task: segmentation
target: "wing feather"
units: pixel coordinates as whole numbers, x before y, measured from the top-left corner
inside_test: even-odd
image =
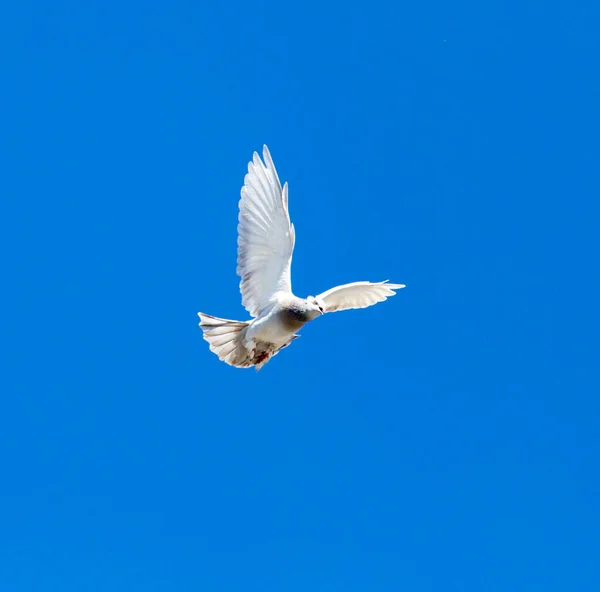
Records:
[[[238,247],[237,272],[241,279],[240,286],[243,304],[252,317],[257,317],[273,300],[278,292],[291,292],[291,262],[295,239],[294,228],[290,221],[288,209],[288,188],[287,183],[282,187],[268,148],[263,146],[263,162],[255,151],[249,166],[241,192],[238,221]]]
[[[395,291],[406,286],[402,284],[392,284],[385,282],[372,283],[367,281],[359,281],[338,286],[324,292],[316,297],[317,301],[322,301],[325,312],[332,312],[353,309],[365,308],[386,300],[389,297],[395,295]]]

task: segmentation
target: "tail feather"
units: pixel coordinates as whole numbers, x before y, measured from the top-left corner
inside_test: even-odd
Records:
[[[248,322],[229,320],[216,317],[202,313],[198,313],[200,320],[199,325],[203,332],[203,337],[209,344],[210,350],[216,354],[220,359],[230,365],[240,367],[247,367],[251,366],[247,349],[243,345],[246,329],[249,324]]]

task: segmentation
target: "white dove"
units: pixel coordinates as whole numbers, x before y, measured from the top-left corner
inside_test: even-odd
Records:
[[[299,336],[296,332],[308,322],[325,313],[367,307],[383,301],[405,285],[384,282],[374,283],[362,281],[345,284],[330,289],[315,297],[299,298],[292,293],[291,280],[291,263],[295,240],[294,227],[291,223],[288,210],[288,183],[282,187],[266,144],[263,148],[263,163],[256,151],[248,167],[241,193],[239,208],[237,274],[241,277],[240,288],[243,305],[253,318],[249,321],[236,321],[219,318],[198,312],[203,336],[219,359],[235,367],[246,368],[255,366],[258,371],[273,356]]]

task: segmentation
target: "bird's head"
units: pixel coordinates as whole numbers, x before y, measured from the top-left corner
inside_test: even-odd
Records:
[[[306,300],[309,307],[310,312],[311,312],[316,316],[314,317],[324,314],[325,310],[325,306],[324,302],[320,299],[316,297],[312,296],[308,296]]]

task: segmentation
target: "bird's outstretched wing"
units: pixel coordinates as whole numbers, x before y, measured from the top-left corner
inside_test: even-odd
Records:
[[[365,281],[359,281],[338,286],[324,292],[316,297],[317,300],[322,302],[324,306],[324,312],[332,312],[353,309],[365,308],[386,300],[389,297],[395,295],[395,291],[405,287],[405,285],[399,284],[392,284],[385,282],[372,283]]]
[[[252,317],[257,317],[282,292],[291,292],[291,262],[295,239],[294,228],[290,221],[288,209],[288,188],[287,183],[282,187],[269,151],[266,144],[263,148],[264,164],[256,152],[248,166],[248,170],[241,193],[239,208],[237,274],[241,277],[240,288],[243,304]]]

